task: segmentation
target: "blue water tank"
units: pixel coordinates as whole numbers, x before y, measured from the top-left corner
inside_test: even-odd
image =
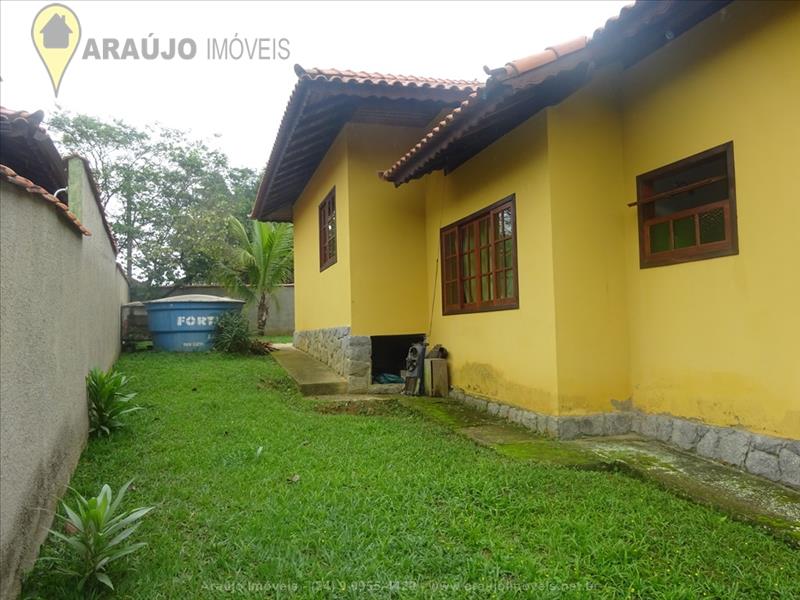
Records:
[[[191,352],[212,350],[213,336],[218,318],[225,312],[241,310],[244,300],[209,295],[191,294],[164,298],[146,302],[149,328],[155,348],[176,352]]]

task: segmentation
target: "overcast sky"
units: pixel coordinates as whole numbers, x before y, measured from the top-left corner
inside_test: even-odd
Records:
[[[482,65],[496,66],[581,35],[589,35],[628,2],[346,2],[63,2],[75,12],[81,24],[81,41],[63,79],[57,100],[31,39],[31,25],[37,12],[50,2],[0,1],[0,102],[9,109],[52,112],[57,104],[64,109],[110,118],[118,118],[140,125],[156,121],[168,126],[187,130],[227,152],[233,165],[263,168],[295,80],[293,64],[440,77],[485,80]],[[193,59],[122,60],[83,58],[89,38],[94,39],[102,52],[102,38],[118,38],[121,46],[131,37],[141,53],[141,40],[152,33],[164,49],[170,38],[196,40],[197,52]],[[236,37],[253,45],[258,38],[287,39],[290,53],[288,60],[251,58],[209,60],[206,40],[213,39],[219,45]]]

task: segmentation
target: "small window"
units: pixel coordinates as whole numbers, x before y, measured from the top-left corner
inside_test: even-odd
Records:
[[[630,204],[637,206],[640,244],[640,264],[641,268],[666,265],[734,254],[738,254],[733,156],[733,144],[730,142],[637,177],[637,202]]]
[[[513,195],[496,204],[444,228],[440,232],[441,247],[443,315],[518,308],[518,289],[515,208],[515,200]]]
[[[320,260],[320,271],[324,270],[337,262],[336,229],[336,217],[335,188],[333,188],[319,206],[319,238]]]

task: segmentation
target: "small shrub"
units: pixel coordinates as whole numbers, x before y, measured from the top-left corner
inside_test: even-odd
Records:
[[[55,516],[63,522],[65,533],[51,529],[49,533],[66,545],[66,555],[44,559],[56,563],[58,572],[78,579],[77,589],[92,593],[100,583],[113,590],[113,584],[106,570],[111,563],[146,546],[144,542],[132,543],[129,538],[141,524],[140,520],[154,507],[142,507],[126,511],[120,511],[120,505],[132,481],[128,481],[118,492],[114,499],[110,486],[104,485],[97,497],[85,498],[73,489],[75,504],[71,508],[65,500],[61,502],[63,514],[59,513]]]
[[[112,368],[107,373],[94,367],[86,377],[90,430],[90,434],[97,436],[108,436],[115,430],[123,427],[124,423],[121,419],[124,415],[142,409],[138,406],[130,406],[129,402],[135,397],[135,393],[125,393],[124,390],[128,384],[129,378]]]
[[[232,311],[224,313],[218,320],[215,331],[213,344],[215,349],[222,352],[237,353],[248,353],[251,349],[251,337],[247,317],[239,311]]]

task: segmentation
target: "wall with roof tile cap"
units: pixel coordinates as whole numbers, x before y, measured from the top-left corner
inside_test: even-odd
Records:
[[[81,221],[64,204],[41,187],[0,165],[0,392],[0,436],[3,446],[0,477],[0,597],[14,597],[21,570],[30,566],[51,522],[55,499],[62,494],[86,441],[88,427],[84,378],[91,367],[109,368],[119,353],[120,305],[128,300],[128,284],[116,265],[116,253],[103,234],[91,236],[89,232],[103,229],[102,216],[97,204],[89,198],[84,201]]]

